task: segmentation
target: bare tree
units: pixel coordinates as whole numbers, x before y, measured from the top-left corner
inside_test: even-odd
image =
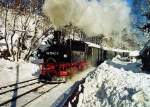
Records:
[[[50,27],[48,24],[48,26],[44,24],[42,24],[45,20],[45,18],[41,17],[37,19],[36,18],[35,23],[34,32],[32,37],[30,41],[31,44],[29,45],[27,54],[25,55],[24,60],[28,61],[29,59],[29,58],[33,52],[37,49],[40,44],[39,41],[41,40],[42,42],[42,39],[48,36],[48,32],[53,30],[53,28],[50,24]],[[38,33],[39,29],[40,29],[42,33],[41,34],[39,37]]]
[[[49,30],[52,30],[52,27],[49,23],[49,19],[44,16],[34,13],[33,14],[33,9],[31,6],[33,6],[33,3],[29,8],[25,8],[24,10],[21,9],[21,5],[16,5],[19,7],[12,8],[14,9],[7,7],[3,7],[3,11],[1,8],[3,15],[4,28],[5,30],[3,34],[5,41],[8,54],[9,53],[13,60],[12,61],[23,59],[27,61],[33,52],[36,50],[40,43],[38,42],[40,41],[46,36],[48,35]]]
[[[5,28],[4,36],[4,40],[5,40],[8,53],[10,53],[9,49],[8,40],[7,25],[8,13],[8,5],[5,9],[5,13],[4,22],[4,30]]]

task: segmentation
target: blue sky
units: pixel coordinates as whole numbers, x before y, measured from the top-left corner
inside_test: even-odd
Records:
[[[133,1],[134,0],[127,0],[128,4],[131,6]]]

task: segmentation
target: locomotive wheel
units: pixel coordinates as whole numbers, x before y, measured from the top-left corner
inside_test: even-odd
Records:
[[[53,78],[52,74],[48,72],[46,78],[46,80],[51,81],[52,81],[52,76]]]
[[[41,75],[39,75],[39,79],[42,79],[44,77]]]
[[[41,75],[39,75],[39,77],[38,82],[42,82],[45,83],[47,79],[45,76]]]
[[[39,75],[38,81],[40,82],[41,81],[44,79],[42,75]]]

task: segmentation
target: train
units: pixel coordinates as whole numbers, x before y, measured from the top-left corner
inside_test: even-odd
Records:
[[[74,40],[70,39],[65,40],[62,36],[63,35],[61,31],[54,31],[54,37],[49,43],[51,44],[43,51],[42,52],[40,48],[37,53],[38,53],[38,57],[42,58],[43,60],[43,62],[41,66],[41,71],[39,77],[40,80],[42,80],[42,79],[51,81],[54,80],[63,80],[67,78],[69,78],[75,73],[78,71],[82,71],[84,69],[88,66],[88,60],[87,62],[88,53],[90,52],[88,48],[89,48],[87,44],[85,42],[81,41]]]
[[[120,53],[118,53],[115,51],[109,51],[111,50],[101,48],[100,45],[94,44],[94,43],[81,40],[77,40],[68,38],[69,39],[64,39],[64,34],[60,31],[54,31],[53,33],[54,37],[49,42],[50,45],[46,48],[43,50],[39,48],[37,52],[37,57],[43,59],[43,62],[40,67],[41,68],[39,78],[42,82],[42,80],[47,81],[65,81],[72,77],[75,74],[82,71],[92,65],[92,66],[96,66],[98,65],[107,59],[108,59],[112,58],[118,54],[119,54],[122,56],[128,56],[128,53],[124,52]]]

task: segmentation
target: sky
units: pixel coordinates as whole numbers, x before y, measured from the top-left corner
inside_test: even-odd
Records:
[[[132,5],[133,0],[127,0],[127,1],[129,5],[129,6],[133,6]]]

